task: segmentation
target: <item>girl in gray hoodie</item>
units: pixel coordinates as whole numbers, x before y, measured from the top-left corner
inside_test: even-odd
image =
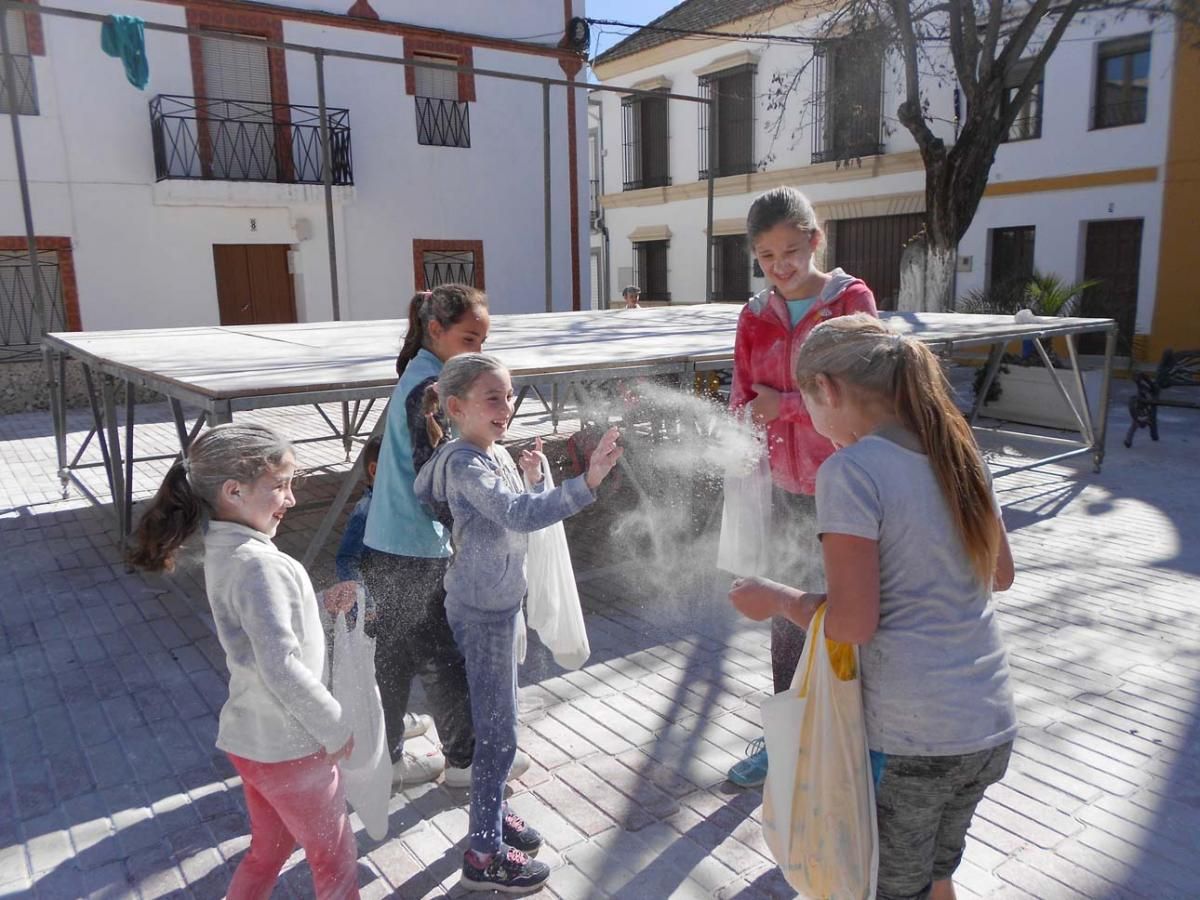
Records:
[[[445,578],[447,617],[466,664],[476,741],[470,789],[470,846],[463,859],[462,882],[466,889],[525,893],[538,890],[550,875],[548,866],[531,858],[541,847],[541,836],[503,803],[504,781],[516,751],[517,699],[515,644],[518,618],[526,591],[525,560],[529,534],[563,520],[594,502],[595,491],[622,455],[616,427],[607,432],[592,455],[587,472],[547,491],[542,481],[540,452],[524,451],[520,460],[521,475],[508,453],[496,443],[505,436],[515,406],[510,373],[491,355],[468,353],[447,360],[436,385],[440,403],[461,436],[443,445],[420,471],[414,485],[417,497],[451,525],[454,554]]]

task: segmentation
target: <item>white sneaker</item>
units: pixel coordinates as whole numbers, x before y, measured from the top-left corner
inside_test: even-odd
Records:
[[[409,786],[433,781],[446,769],[444,756],[438,749],[418,755],[404,751],[401,759],[393,764],[393,786]]]
[[[425,734],[433,725],[433,719],[428,715],[421,714],[405,713],[403,721],[405,726],[403,736],[405,740]]]
[[[444,770],[444,782],[447,787],[460,788],[469,788],[471,784],[472,767],[470,765],[464,768],[446,766]],[[518,749],[506,780],[513,780],[519,778],[529,769],[530,759],[526,754]]]

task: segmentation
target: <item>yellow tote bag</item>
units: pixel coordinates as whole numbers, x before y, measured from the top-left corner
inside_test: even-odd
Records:
[[[763,802],[764,840],[791,887],[809,900],[869,900],[875,895],[878,860],[878,838],[873,780],[866,738],[857,647],[824,639],[825,605],[816,612],[790,689],[765,700],[760,707],[769,762]]]

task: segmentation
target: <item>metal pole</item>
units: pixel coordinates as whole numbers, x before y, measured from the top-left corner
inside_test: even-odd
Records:
[[[1109,327],[1106,335],[1103,378],[1100,393],[1098,414],[1099,420],[1093,447],[1093,471],[1099,473],[1105,456],[1111,382],[1117,335],[1117,326],[1114,321]]]
[[[714,204],[714,186],[716,161],[716,102],[714,89],[714,98],[709,101],[707,113],[709,118],[707,134],[707,164],[706,259],[706,302],[712,302],[714,293],[713,276],[713,253],[714,243],[713,226]]]
[[[324,198],[329,262],[332,315],[334,321],[340,321],[341,317],[339,295],[332,189],[332,165],[326,100],[324,70],[324,51],[319,50],[314,53],[318,98],[320,133],[322,153],[322,179],[324,187]]]
[[[545,289],[545,312],[553,312],[552,276],[552,220],[551,197],[551,153],[550,130],[550,84],[544,83],[542,87],[543,99],[542,110],[543,140],[544,190],[543,198],[544,214],[544,233],[545,255],[544,267]]]
[[[32,291],[35,311],[44,333],[51,331],[52,327],[44,297],[33,222],[30,193],[18,109],[18,98],[15,61],[11,52],[7,21],[9,6],[7,0],[0,0],[0,51],[3,57],[9,118],[13,137],[13,143],[23,212],[31,279],[33,283]]]

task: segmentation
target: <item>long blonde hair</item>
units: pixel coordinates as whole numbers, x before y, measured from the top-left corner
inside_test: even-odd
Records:
[[[863,313],[833,318],[814,328],[797,354],[794,367],[797,385],[804,393],[814,393],[819,374],[836,380],[850,389],[889,402],[902,425],[916,435],[930,462],[973,569],[983,584],[991,584],[1002,536],[994,508],[989,480],[970,427],[952,399],[951,388],[935,356],[922,342],[889,330],[882,322]]]

